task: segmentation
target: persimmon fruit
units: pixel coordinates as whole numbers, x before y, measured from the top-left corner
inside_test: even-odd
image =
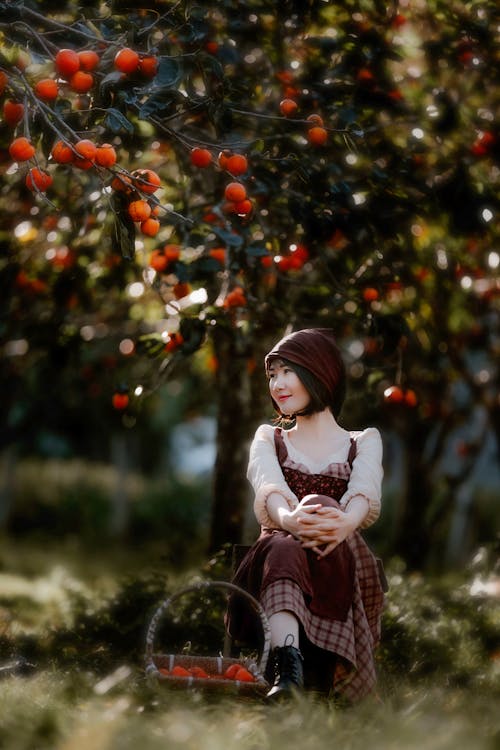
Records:
[[[66,80],[69,80],[73,74],[77,72],[80,68],[80,60],[78,54],[72,49],[63,48],[58,51],[55,58],[55,67],[60,76]]]
[[[4,119],[7,125],[11,127],[15,127],[22,119],[24,115],[24,104],[20,102],[16,102],[8,98],[4,103],[3,108],[3,113]]]
[[[212,155],[210,151],[205,148],[196,147],[191,150],[190,157],[191,163],[195,166],[199,168],[205,168],[209,166],[212,161]]]
[[[298,108],[297,102],[290,98],[284,98],[280,103],[280,110],[282,114],[286,117],[290,116],[296,112]]]
[[[121,72],[127,74],[133,73],[138,69],[140,61],[140,56],[136,51],[126,46],[117,52],[114,59],[114,66]]]
[[[53,179],[50,174],[36,167],[30,169],[26,176],[25,181],[26,186],[29,190],[34,191],[44,192],[51,186]]]
[[[247,171],[248,167],[248,160],[244,155],[240,154],[233,154],[227,158],[225,169],[229,172],[234,176],[238,176],[243,174]]]
[[[97,147],[95,155],[95,162],[100,166],[109,168],[113,166],[117,160],[117,155],[115,150],[113,146],[109,142]]]
[[[147,236],[152,237],[156,236],[160,228],[160,222],[156,218],[150,217],[145,220],[141,222],[140,227],[142,233]]]
[[[48,101],[53,101],[57,98],[59,91],[57,83],[54,79],[50,78],[45,78],[37,82],[34,87],[34,92],[37,97],[43,101],[50,102]]]
[[[151,213],[151,207],[147,201],[142,199],[138,199],[140,200],[132,201],[128,206],[127,211],[130,217],[133,221],[138,222],[142,222],[146,220],[150,217]]]
[[[191,676],[189,671],[180,665],[175,665],[172,669],[170,673],[173,676],[178,676],[187,677]]]
[[[115,392],[112,397],[112,403],[113,407],[117,410],[124,410],[128,407],[129,403],[129,397],[127,393]]]
[[[74,147],[79,157],[86,160],[93,161],[96,155],[97,147],[95,143],[89,139],[82,139],[76,143]]]
[[[9,147],[9,153],[13,160],[18,162],[27,161],[33,157],[35,153],[35,147],[26,137],[22,136],[13,140]]]
[[[77,93],[81,94],[85,94],[93,87],[94,83],[94,79],[93,75],[89,72],[80,70],[73,74],[69,80],[69,85],[72,90]]]
[[[61,164],[67,164],[72,162],[75,156],[73,150],[68,144],[61,140],[58,140],[54,145],[51,151],[52,158],[56,163]]]
[[[224,195],[227,200],[237,203],[245,200],[247,196],[246,189],[241,183],[237,182],[231,182],[226,186]]]
[[[148,169],[138,169],[131,173],[133,184],[135,187],[144,193],[149,194],[153,194],[159,189],[161,182],[159,175],[154,170]]]
[[[309,141],[312,145],[323,145],[326,143],[328,136],[327,130],[323,127],[318,125],[315,125],[308,130],[307,137]]]
[[[404,394],[403,390],[400,386],[396,385],[388,386],[384,391],[383,395],[385,401],[389,403],[402,403],[404,400]]]
[[[94,70],[98,65],[100,61],[99,55],[93,50],[84,50],[77,53],[80,65],[80,69],[86,72],[90,72]]]
[[[147,78],[152,78],[156,75],[158,68],[159,63],[157,57],[153,55],[148,55],[141,58],[139,64],[139,70],[141,74]]]

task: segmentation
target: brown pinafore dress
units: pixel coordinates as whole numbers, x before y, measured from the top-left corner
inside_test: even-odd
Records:
[[[331,685],[335,692],[352,701],[357,700],[370,693],[376,682],[374,650],[380,639],[380,623],[384,599],[377,560],[359,533],[355,532],[326,557],[318,559],[314,552],[304,549],[297,539],[284,530],[263,527],[260,536],[243,559],[232,581],[255,596],[261,603],[268,617],[277,612],[287,610],[295,614],[309,643],[336,656],[332,663]],[[275,431],[276,451],[286,482],[299,500],[309,494],[321,495],[319,502],[340,507],[338,501],[346,491],[353,461],[356,454],[356,442],[353,437],[346,462],[330,464],[321,474],[312,474],[303,466],[290,460],[281,431],[278,427]],[[236,640],[248,640],[251,630],[244,614],[233,608],[228,619],[228,629]]]

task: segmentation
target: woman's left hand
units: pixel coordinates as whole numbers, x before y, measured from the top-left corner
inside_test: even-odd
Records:
[[[301,531],[300,536],[303,546],[312,550],[320,557],[325,557],[357,529],[356,521],[347,513],[335,507],[323,506],[314,513],[300,520]]]

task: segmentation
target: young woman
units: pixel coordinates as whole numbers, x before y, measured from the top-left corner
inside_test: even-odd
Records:
[[[379,432],[373,427],[356,433],[345,430],[337,420],[345,395],[345,368],[331,329],[298,330],[279,341],[264,359],[271,397],[284,429],[265,424],[258,428],[250,449],[248,477],[255,491],[254,510],[262,532],[239,566],[233,581],[260,600],[271,624],[271,686],[269,700],[289,695],[305,686],[327,693],[332,689],[352,701],[367,695],[375,686],[376,678],[373,653],[380,637],[380,621],[384,597],[377,561],[357,530],[373,523],[380,514],[382,471],[382,446]],[[245,617],[237,612],[228,620],[232,635],[245,634]]]

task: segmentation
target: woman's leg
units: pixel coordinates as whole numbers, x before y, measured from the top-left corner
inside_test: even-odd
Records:
[[[292,612],[286,610],[275,613],[269,617],[269,622],[271,634],[271,648],[280,647],[287,645],[299,646],[299,622]]]

